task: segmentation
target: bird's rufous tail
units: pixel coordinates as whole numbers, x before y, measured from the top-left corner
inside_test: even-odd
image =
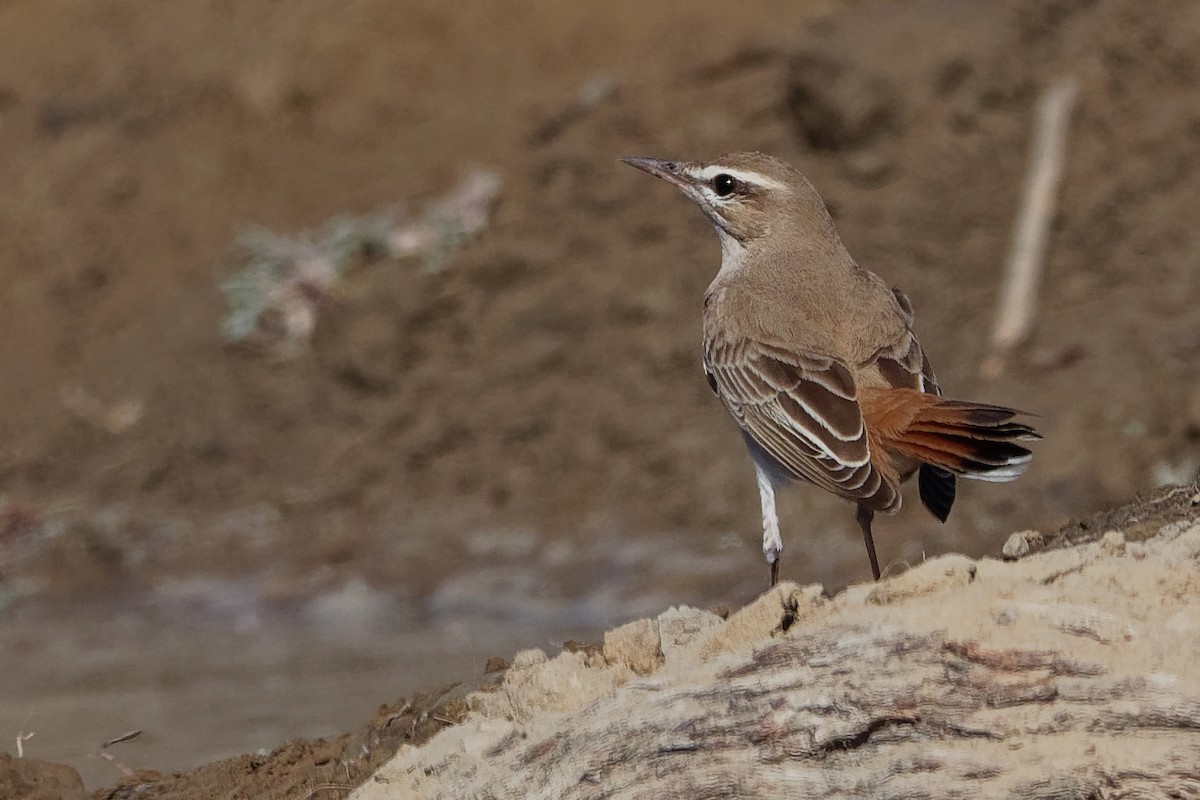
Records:
[[[1019,443],[1040,439],[1040,435],[1030,426],[1012,420],[1022,412],[1005,407],[946,399],[909,388],[863,390],[860,404],[868,429],[877,443],[886,451],[891,451],[966,478],[998,482],[1012,481],[1023,473],[1033,454]]]

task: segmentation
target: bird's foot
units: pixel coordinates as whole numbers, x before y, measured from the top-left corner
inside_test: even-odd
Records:
[[[779,565],[781,547],[781,543],[769,542],[767,537],[764,537],[763,551],[769,566],[769,588],[773,588],[778,583]]]

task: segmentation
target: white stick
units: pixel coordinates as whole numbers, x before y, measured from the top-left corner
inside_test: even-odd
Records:
[[[1055,200],[1064,165],[1068,123],[1078,91],[1078,81],[1070,77],[1057,80],[1043,95],[1038,108],[1029,169],[1024,185],[1007,267],[1001,302],[992,336],[992,352],[981,365],[981,375],[994,379],[1002,372],[1007,352],[1028,334],[1033,320],[1049,228],[1054,214]]]

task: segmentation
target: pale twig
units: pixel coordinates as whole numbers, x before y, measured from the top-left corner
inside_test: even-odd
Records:
[[[16,747],[19,759],[24,757],[23,746],[25,741],[27,741],[35,736],[37,732],[30,732],[26,733],[23,731],[19,731],[16,740]]]
[[[981,366],[981,375],[987,378],[997,378],[1003,370],[1006,356],[1013,347],[1026,337],[1032,325],[1049,228],[1055,211],[1055,199],[1064,166],[1068,123],[1078,91],[1078,81],[1069,77],[1058,80],[1044,93],[1039,103],[1029,168],[1024,184],[996,322],[991,339],[992,350]]]
[[[137,738],[142,734],[142,730],[133,730],[105,742],[101,746],[102,751],[114,745],[131,741]]]

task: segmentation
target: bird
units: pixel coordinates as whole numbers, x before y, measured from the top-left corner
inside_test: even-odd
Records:
[[[630,157],[621,160],[672,185],[695,203],[716,229],[722,253],[720,268],[704,294],[702,364],[709,386],[737,424],[753,462],[761,505],[764,553],[771,587],[777,585],[782,544],[775,492],[791,484],[807,482],[854,503],[874,581],[881,577],[871,526],[876,513],[895,514],[902,506],[901,484],[916,474],[920,501],[943,524],[955,502],[958,477],[995,482],[1013,481],[1025,471],[1033,455],[1025,444],[1042,437],[1033,427],[1018,420],[1025,412],[1002,406],[944,398],[931,364],[914,332],[914,310],[908,298],[850,256],[818,191],[798,169],[775,157],[757,152],[735,152],[707,162]]]

